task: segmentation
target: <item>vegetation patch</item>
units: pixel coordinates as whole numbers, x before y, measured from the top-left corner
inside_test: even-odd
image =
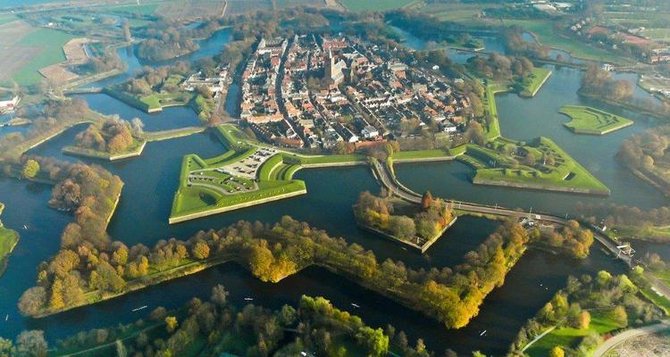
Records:
[[[633,125],[633,121],[607,112],[590,107],[584,106],[579,106],[567,105],[560,108],[560,113],[564,114],[571,118],[571,122],[562,124],[577,134],[604,135],[629,126]]]
[[[552,71],[548,69],[540,67],[536,67],[532,69],[531,74],[527,75],[522,81],[522,88],[519,94],[524,97],[534,97],[539,90],[552,74]]]
[[[17,244],[18,244],[19,236],[17,232],[13,230],[6,228],[0,220],[0,276],[4,270],[8,258]],[[0,203],[0,216],[5,208],[4,204]]]
[[[441,237],[444,233],[455,221],[457,217],[453,213],[451,205],[440,199],[434,199],[429,192],[425,192],[420,205],[406,204],[395,202],[388,198],[377,197],[366,191],[361,194],[358,201],[353,208],[357,224],[363,228],[374,232],[383,236],[410,246],[419,250],[423,253],[436,241]]]
[[[251,144],[241,137],[242,133],[228,126],[222,126],[217,129],[219,136],[230,150],[216,157],[204,160],[196,155],[188,155],[183,159],[178,190],[173,201],[170,222],[174,223],[203,216],[251,206],[307,193],[304,181],[291,179],[295,169],[284,163],[283,155],[275,149],[260,147]]]
[[[512,346],[511,354],[520,353],[531,356],[556,356],[557,350],[568,355],[590,355],[608,333],[630,326],[637,326],[656,321],[664,315],[660,309],[647,301],[636,284],[626,275],[613,276],[605,271],[600,271],[595,277],[583,276],[579,279],[569,276],[566,288],[559,291],[521,330]]]
[[[348,10],[356,12],[371,11],[383,11],[401,8],[409,6],[417,0],[380,0],[369,2],[370,1],[348,0],[341,0],[342,5],[344,5]]]
[[[517,142],[502,138],[489,143],[485,147],[469,144],[465,155],[461,155],[458,159],[474,168],[476,173],[472,181],[476,184],[482,184],[555,191],[606,195],[610,193],[609,189],[551,140],[547,138],[541,137],[530,143]]]
[[[661,191],[666,195],[670,195],[670,164],[667,163],[670,156],[667,150],[669,144],[670,132],[670,126],[665,125],[648,130],[642,133],[633,135],[632,137],[624,141],[616,157],[637,176]]]

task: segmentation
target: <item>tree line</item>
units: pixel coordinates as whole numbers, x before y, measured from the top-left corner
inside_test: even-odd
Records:
[[[530,239],[533,244],[543,247],[547,247],[551,249],[557,249],[566,253],[574,258],[583,259],[589,256],[590,248],[594,241],[594,237],[593,233],[590,229],[582,228],[578,222],[574,220],[569,220],[567,224],[559,228],[553,227],[536,227],[530,234]]]
[[[75,138],[75,146],[80,148],[93,150],[112,154],[121,153],[129,149],[135,145],[136,140],[141,140],[143,135],[143,124],[141,120],[136,118],[130,122],[116,118],[110,118],[103,122],[101,126],[95,125],[91,125],[84,131],[78,134]]]
[[[476,315],[483,300],[494,287],[502,285],[507,271],[523,254],[528,238],[526,231],[515,222],[506,222],[476,250],[467,254],[464,263],[452,269],[414,270],[406,268],[403,263],[390,260],[379,262],[371,251],[367,251],[357,244],[348,245],[344,239],[329,237],[325,232],[285,216],[276,225],[242,222],[219,230],[201,231],[185,242],[174,239],[158,241],[152,250],[141,244],[129,247],[119,241],[108,244],[91,244],[86,236],[74,235],[82,240],[63,239],[63,247],[55,257],[38,268],[37,285],[24,293],[19,302],[19,309],[26,315],[32,316],[56,312],[91,302],[82,300],[84,292],[101,298],[109,294],[124,293],[130,284],[136,288],[148,285],[161,273],[177,267],[191,268],[194,261],[200,263],[234,261],[248,268],[253,275],[263,281],[276,282],[310,265],[318,265],[338,273],[369,289],[389,297],[442,322],[449,328],[461,328]],[[67,228],[64,237],[72,230]],[[169,274],[179,274],[172,269]]]

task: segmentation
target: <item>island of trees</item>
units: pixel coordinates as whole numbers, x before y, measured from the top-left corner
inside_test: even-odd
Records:
[[[62,149],[65,153],[103,159],[111,160],[140,155],[146,143],[144,137],[142,121],[136,118],[131,122],[115,118],[111,118],[104,121],[101,125],[95,124],[90,125],[87,129],[76,136],[74,146],[69,146]]]
[[[276,282],[310,265],[320,266],[346,277],[364,287],[393,299],[442,322],[449,328],[461,328],[477,315],[485,297],[496,287],[502,285],[506,274],[524,253],[528,239],[527,231],[514,222],[506,222],[476,250],[466,254],[464,263],[455,267],[429,271],[408,269],[403,263],[389,260],[379,263],[373,253],[355,244],[348,245],[343,239],[329,237],[326,233],[285,216],[280,222],[272,226],[259,223],[242,222],[220,230],[201,231],[187,241],[161,240],[151,250],[141,244],[129,247],[120,242],[92,241],[68,227],[63,237],[62,248],[54,258],[39,266],[37,285],[24,293],[19,302],[20,311],[27,316],[40,317],[118,296],[157,283],[196,272],[211,266],[230,261],[236,262],[248,268],[253,275],[264,281]]]
[[[389,197],[378,197],[366,191],[360,194],[358,201],[353,209],[357,223],[364,228],[398,241],[424,252],[452,225],[456,218],[449,204],[442,200],[433,198],[430,192],[425,192],[420,205],[416,205],[395,201]]]
[[[669,166],[666,162],[670,157],[667,152],[668,145],[670,144],[670,126],[666,125],[648,130],[642,133],[633,135],[632,137],[624,141],[616,157],[637,176],[658,189],[666,195],[670,195],[670,176],[668,173]]]

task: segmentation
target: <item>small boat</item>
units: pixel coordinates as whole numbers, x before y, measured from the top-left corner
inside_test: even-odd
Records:
[[[136,312],[144,309],[148,307],[149,306],[145,305],[140,307],[139,307],[132,310],[130,311],[135,312]]]
[[[360,306],[359,305],[355,303],[351,303],[352,306],[356,308],[360,308]]]
[[[407,248],[403,247],[401,247],[402,250],[407,251]]]
[[[244,300],[247,301],[253,301],[254,299],[250,297],[245,297]]]
[[[9,318],[8,314],[6,314],[5,321],[8,321],[8,316]]]
[[[487,330],[483,330],[480,334],[479,336],[484,336],[487,332]]]
[[[23,227],[24,230],[27,230],[28,228],[28,226],[24,224]]]

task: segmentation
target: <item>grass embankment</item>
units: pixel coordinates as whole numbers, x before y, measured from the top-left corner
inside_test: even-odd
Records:
[[[141,155],[148,141],[144,139],[135,139],[132,145],[122,152],[114,153],[79,147],[77,146],[67,146],[62,149],[63,153],[71,155],[111,161],[119,160],[133,157],[137,157]]]
[[[525,97],[534,97],[551,75],[552,71],[548,69],[540,67],[537,67],[533,69],[531,74],[524,78],[523,83],[523,87],[519,94],[520,96]]]
[[[170,220],[170,224],[200,217],[230,211],[307,193],[304,181],[291,179],[297,168],[290,164],[284,164],[283,153],[275,153],[264,161],[251,177],[233,173],[236,167],[244,166],[242,162],[263,149],[248,142],[237,128],[227,125],[217,127],[218,136],[230,150],[223,154],[209,159],[203,159],[196,155],[188,155],[183,158],[178,189],[174,197]]]
[[[19,235],[16,231],[6,228],[0,220],[0,276],[4,271],[4,269],[7,262],[7,259],[12,252],[15,247],[18,243],[19,239]],[[0,216],[5,208],[4,204],[0,203]]]
[[[102,91],[107,94],[131,106],[146,112],[151,113],[162,111],[164,107],[175,106],[186,106],[194,96],[190,93],[186,92],[168,93],[160,93],[156,92],[146,96],[137,96],[115,88],[106,88]]]
[[[494,140],[501,137],[501,132],[495,99],[495,94],[507,92],[511,90],[507,85],[500,83],[494,83],[486,86],[485,91],[484,106],[486,114],[492,119],[486,129],[486,134],[487,140]]]
[[[475,169],[476,173],[472,183],[479,184],[547,190],[552,191],[608,195],[611,191],[601,182],[551,140],[547,138],[541,137],[530,144],[525,144],[501,138],[491,143],[491,148],[469,144],[465,155],[458,158]],[[522,165],[521,161],[527,160],[532,155],[533,163],[527,162]]]
[[[576,347],[581,340],[592,332],[596,332],[601,335],[624,327],[619,325],[605,313],[595,311],[591,313],[591,321],[588,328],[580,329],[569,327],[561,327],[555,329],[537,341],[525,351],[525,354],[533,357],[548,356],[551,349],[555,346]]]
[[[626,118],[593,108],[585,106],[579,106],[567,105],[560,108],[561,113],[571,118],[571,122],[562,124],[577,134],[604,135],[629,126],[633,125],[633,121]]]

